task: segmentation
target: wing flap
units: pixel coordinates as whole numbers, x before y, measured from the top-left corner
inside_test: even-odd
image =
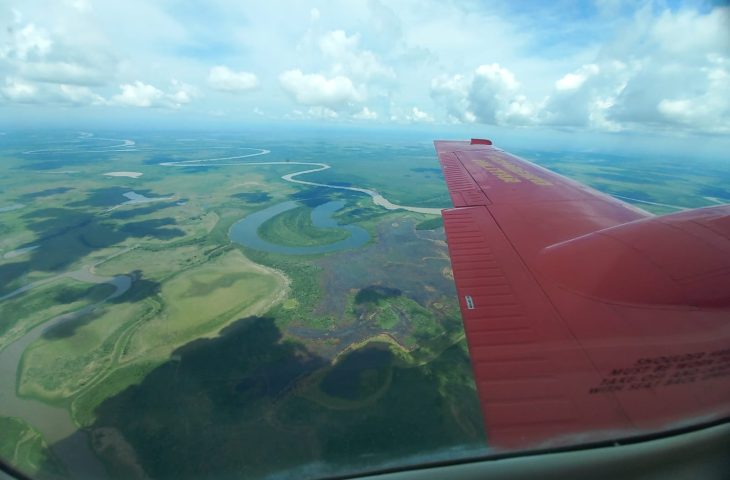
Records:
[[[448,186],[454,207],[484,205],[490,204],[480,187],[464,168],[456,154],[457,153],[448,152],[443,154],[440,158],[443,173]]]
[[[503,447],[512,447],[545,440],[582,429],[588,424],[600,428],[618,424],[628,427],[632,426],[610,398],[597,397],[591,405],[574,404],[570,394],[575,385],[574,372],[583,377],[584,383],[599,382],[600,378],[585,354],[574,346],[574,340],[542,290],[484,206],[444,210],[443,217],[452,265],[477,386],[491,444]],[[567,376],[562,366],[567,361],[572,365]],[[476,252],[480,252],[476,257],[468,258]]]

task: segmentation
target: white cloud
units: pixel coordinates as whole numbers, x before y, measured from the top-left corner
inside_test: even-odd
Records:
[[[116,104],[120,105],[147,108],[151,107],[174,108],[178,108],[190,102],[194,94],[194,89],[190,86],[177,81],[173,79],[171,91],[165,92],[155,86],[138,81],[132,83],[120,85],[121,93],[113,96],[112,101]]]
[[[607,46],[606,55],[615,58],[621,56],[630,57],[629,72],[620,90],[606,113],[608,119],[621,125],[625,128],[681,128],[685,130],[718,133],[730,131],[730,112],[728,106],[729,91],[727,78],[730,61],[730,7],[716,8],[707,14],[689,10],[664,11],[657,17],[646,18],[638,15],[634,20],[630,41],[636,45],[632,50],[620,42]]]
[[[50,50],[53,44],[48,34],[44,29],[36,27],[32,22],[20,28],[13,28],[9,30],[11,35],[10,41],[0,51],[0,58],[23,60],[31,59],[45,56]],[[15,17],[19,20],[23,17]]]
[[[730,54],[730,6],[721,8],[716,8],[705,14],[688,9],[684,9],[674,12],[665,9],[659,17],[650,24],[647,42],[652,49],[658,47],[669,54],[682,56],[683,60],[693,56],[700,52]]]
[[[623,28],[611,42],[606,43],[593,60],[558,77],[548,95],[536,97],[522,87],[511,70],[497,63],[478,66],[472,75],[438,75],[431,82],[431,98],[445,110],[448,119],[460,122],[476,122],[500,125],[545,125],[615,131],[629,128],[652,129],[678,128],[711,133],[725,133],[730,131],[730,28],[730,9],[718,8],[707,14],[691,11],[664,12],[653,16],[650,11],[640,11],[633,17],[625,21]]]
[[[316,18],[297,45],[297,52],[300,58],[297,63],[318,65],[317,73],[304,74],[301,68],[284,70],[279,76],[279,83],[283,90],[300,105],[324,107],[336,112],[345,114],[341,118],[372,119],[378,115],[374,111],[380,109],[386,110],[393,90],[396,86],[396,75],[394,69],[386,65],[376,53],[363,46],[360,33],[348,33],[343,29],[328,30],[321,34],[320,30],[328,17],[318,17],[316,13],[312,18]],[[367,108],[361,105],[366,99],[371,103]]]
[[[522,94],[512,96],[506,103],[506,106],[499,115],[499,123],[510,125],[528,125],[538,123],[538,114],[541,107],[535,104]]]
[[[413,123],[432,123],[434,120],[433,116],[428,113],[421,110],[417,107],[414,106],[405,116],[406,120]]]
[[[697,94],[688,92],[677,98],[666,98],[661,100],[657,107],[658,112],[669,122],[694,130],[725,134],[730,133],[730,67],[730,61],[723,59],[715,58],[711,67],[704,68],[700,73],[708,79],[708,86],[704,92]]]
[[[599,73],[600,70],[598,66],[594,64],[583,65],[577,72],[567,74],[556,82],[555,87],[557,91],[574,90],[580,88],[588,78]]]
[[[343,74],[355,79],[364,81],[381,80],[391,80],[395,78],[395,74],[392,68],[383,65],[373,52],[359,47],[360,39],[359,33],[349,36],[342,30],[334,30],[322,36],[319,43],[320,48],[324,55],[334,62],[332,69],[334,74]]]
[[[498,63],[481,65],[468,77],[462,75],[438,76],[431,81],[431,97],[446,109],[449,120],[470,123],[475,122],[499,125],[521,125],[535,123],[538,109],[519,89],[520,85],[512,72]]]
[[[208,83],[211,88],[222,91],[234,93],[238,93],[248,91],[256,88],[259,83],[256,75],[245,71],[241,71],[237,72],[232,70],[226,66],[216,66],[210,69],[208,77]]]
[[[730,8],[716,8],[706,14],[689,9],[655,11],[654,6],[649,4],[630,17],[617,20],[613,27],[614,35],[598,50],[585,56],[581,66],[553,77],[552,88],[537,96],[534,89],[521,86],[512,70],[498,63],[478,66],[473,74],[437,75],[431,82],[430,97],[445,110],[447,119],[460,122],[477,122],[501,125],[547,125],[612,131],[630,129],[677,129],[726,134],[730,128]]]
[[[0,95],[4,102],[35,102],[39,112],[62,105],[114,105],[177,108],[195,100],[202,112],[221,110],[232,116],[251,114],[256,106],[273,120],[290,114],[294,105],[301,110],[301,118],[366,119],[388,121],[478,122],[501,125],[534,125],[578,129],[727,133],[729,120],[727,83],[730,66],[730,9],[685,2],[646,1],[637,3],[599,0],[596,14],[581,15],[550,3],[535,5],[531,15],[523,15],[503,2],[466,2],[357,0],[317,5],[279,0],[245,3],[221,0],[205,15],[166,3],[129,0],[123,5],[114,2],[25,0],[13,8],[0,8],[0,23],[7,32],[0,36]],[[233,93],[259,88],[256,94],[239,98],[234,112],[223,95],[200,96],[187,83],[168,84],[170,76],[189,83],[202,77],[206,88]]]
[[[321,106],[335,110],[349,107],[353,104],[362,101],[363,97],[349,78],[341,75],[329,78],[319,74],[305,74],[299,69],[284,71],[279,77],[279,81],[282,87],[298,104],[310,106]]]
[[[24,103],[33,102],[37,100],[36,96],[39,90],[34,85],[17,79],[6,78],[6,82],[5,86],[0,88],[0,91],[5,99],[13,102]]]
[[[501,67],[498,63],[494,63],[489,65],[482,65],[477,68],[475,74],[477,78],[481,78],[486,80],[500,90],[514,90],[518,88],[519,84],[515,78],[513,73],[506,68]]]
[[[6,102],[64,105],[89,106],[103,104],[102,96],[83,88],[73,88],[77,86],[103,85],[114,68],[110,63],[110,55],[92,46],[84,45],[82,49],[78,42],[68,41],[74,37],[70,32],[57,24],[51,29],[40,26],[34,22],[24,22],[25,16],[20,11],[12,10],[13,18],[6,26],[8,34],[4,43],[0,43],[0,75],[4,74],[6,84],[2,89],[2,96]]]
[[[490,124],[502,124],[507,123],[510,116],[509,104],[518,98],[516,93],[519,84],[511,71],[495,63],[488,65],[481,65],[476,70],[468,92],[469,109],[474,115],[478,122]],[[527,103],[524,99],[519,103]]]
[[[171,81],[172,90],[167,94],[167,98],[170,100],[172,107],[177,108],[192,101],[193,97],[197,95],[197,89],[192,86],[174,79]]]
[[[59,89],[63,97],[70,103],[77,105],[103,105],[107,103],[104,98],[97,94],[87,87],[72,85],[60,85]]]
[[[114,96],[112,100],[121,105],[140,107],[150,107],[160,102],[164,97],[164,93],[159,89],[151,85],[144,84],[138,80],[132,84],[124,84],[120,85],[121,93]]]
[[[471,80],[460,74],[450,76],[444,75],[440,75],[432,79],[431,84],[431,96],[434,101],[446,110],[449,120],[456,122],[462,122],[471,123],[475,121],[477,117],[469,110],[468,93],[469,87]]]
[[[610,131],[619,130],[621,125],[606,118],[610,110],[615,104],[616,98],[624,88],[631,72],[627,65],[618,61],[607,61],[601,66],[594,64],[585,64],[574,71],[565,75],[555,83],[555,89],[543,102],[539,116],[542,124],[559,126],[578,127],[586,127]]]
[[[321,49],[324,54],[333,58],[339,59],[348,55],[348,53],[357,48],[359,39],[357,35],[348,36],[343,30],[335,30],[337,31],[332,31],[322,36],[319,43]]]
[[[107,104],[104,98],[90,90],[89,88],[75,85],[53,84],[37,84],[20,79],[14,78],[6,78],[5,86],[0,87],[0,96],[8,102],[32,104],[54,104],[76,106],[94,106]]]
[[[360,110],[351,116],[355,119],[362,120],[375,120],[379,117],[375,111],[371,111],[368,107],[364,107]]]

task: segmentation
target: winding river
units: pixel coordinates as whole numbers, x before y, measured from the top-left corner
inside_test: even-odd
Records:
[[[311,246],[287,246],[269,242],[261,238],[258,234],[259,227],[269,219],[299,206],[296,201],[287,201],[256,212],[235,223],[229,230],[229,236],[232,241],[255,249],[275,253],[299,255],[319,254],[360,247],[366,243],[370,237],[367,231],[355,225],[340,225],[331,216],[345,205],[345,201],[339,200],[325,203],[314,208],[311,213],[312,222],[315,227],[322,228],[338,228],[347,230],[350,234],[346,239],[328,244]]]
[[[102,301],[56,317],[34,327],[23,336],[0,351],[0,394],[0,414],[22,418],[39,430],[54,451],[67,467],[72,478],[87,479],[107,478],[106,470],[91,449],[87,435],[73,423],[67,408],[53,406],[31,399],[18,397],[17,388],[9,387],[17,385],[17,376],[23,352],[48,329],[91,313],[107,301],[122,295],[130,288],[132,279],[125,275],[110,277],[99,277],[94,274],[94,264],[77,271],[63,273],[58,276],[29,284],[1,297],[1,301],[20,295],[29,290],[65,276],[87,283],[108,283],[115,287],[115,291]],[[364,229],[351,225],[338,225],[331,215],[345,205],[343,201],[328,202],[313,209],[312,222],[318,228],[342,228],[350,231],[350,236],[344,240],[326,245],[306,247],[289,247],[266,242],[257,235],[258,227],[269,218],[296,207],[297,203],[292,201],[278,204],[250,215],[233,225],[229,233],[232,240],[251,247],[276,253],[305,254],[323,253],[361,246],[369,240],[369,235]],[[284,181],[305,185],[352,191],[370,196],[375,204],[389,210],[403,210],[439,216],[441,209],[399,205],[391,202],[372,189],[325,184],[303,180],[296,177],[332,168],[328,164],[307,162],[240,162],[235,160],[269,154],[269,149],[241,148],[252,152],[239,155],[199,160],[164,162],[159,165],[171,167],[293,165],[313,167],[281,176]],[[83,150],[88,153],[129,152],[140,151],[133,140],[96,137],[96,140],[117,141],[122,143]],[[82,147],[76,145],[69,148],[32,150],[26,151],[26,155],[54,152],[76,152]],[[0,206],[0,213],[22,208],[21,204]],[[82,134],[82,140],[89,140],[94,134]],[[11,253],[10,257],[24,252],[19,250]]]
[[[433,208],[401,205],[392,203],[376,191],[364,188],[334,185],[307,181],[296,178],[300,176],[326,170],[331,168],[329,164],[314,162],[231,162],[235,160],[270,154],[270,150],[263,149],[247,148],[255,151],[247,154],[199,160],[176,161],[159,163],[163,166],[176,167],[234,166],[290,165],[300,165],[316,167],[283,175],[282,179],[288,182],[305,185],[357,192],[370,196],[375,204],[389,210],[404,210],[424,214],[441,215],[441,208]]]

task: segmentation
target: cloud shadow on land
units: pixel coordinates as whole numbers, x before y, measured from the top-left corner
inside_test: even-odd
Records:
[[[125,293],[118,297],[109,300],[108,304],[136,303],[159,294],[161,287],[161,283],[143,278],[143,274],[141,270],[136,270],[128,274],[132,279],[132,283],[129,289]],[[92,322],[96,317],[95,315],[88,313],[77,317],[57,324],[43,332],[42,337],[49,340],[67,338],[73,336],[79,328]],[[61,292],[59,302],[70,303],[81,298],[78,292],[70,292],[66,296]],[[110,285],[110,289],[103,292],[95,292],[90,300],[94,303],[101,301],[107,296],[115,291]],[[88,291],[82,293],[86,295]]]
[[[307,187],[289,195],[290,199],[301,203],[308,207],[312,208],[331,201],[334,193],[332,189],[324,187]]]
[[[22,199],[27,200],[31,200],[39,198],[43,198],[60,194],[73,190],[73,188],[67,187],[58,187],[30,193],[25,194],[21,196]]]
[[[117,209],[109,213],[109,217],[116,220],[123,220],[131,218],[150,214],[158,212],[164,209],[177,206],[177,202],[170,202],[158,201],[144,206],[138,205],[127,208]]]
[[[196,340],[176,350],[168,361],[154,370],[141,382],[104,401],[96,410],[97,421],[94,427],[115,427],[134,446],[147,473],[155,478],[195,477],[226,473],[232,467],[246,473],[245,461],[250,460],[256,443],[268,439],[259,437],[258,427],[270,405],[294,386],[297,379],[325,365],[325,360],[307,351],[300,343],[280,342],[282,336],[271,317],[252,317],[236,321],[215,338]]]
[[[479,408],[475,393],[461,377],[470,372],[468,358],[458,346],[451,347],[434,362],[418,367],[399,367],[385,345],[385,355],[363,355],[361,351],[351,352],[340,361],[355,379],[342,388],[329,389],[335,393],[346,392],[339,401],[354,402],[346,408],[334,408],[328,404],[330,396],[314,401],[320,395],[318,371],[330,376],[329,361],[315,354],[298,341],[283,338],[272,317],[250,317],[236,321],[215,338],[196,340],[176,350],[168,361],[153,370],[142,381],[103,401],[95,410],[96,420],[90,431],[116,430],[133,447],[138,462],[151,478],[256,478],[320,462],[325,466],[322,475],[335,472],[344,465],[346,469],[364,468],[381,462],[452,446],[484,442]],[[109,465],[118,465],[120,458],[108,449],[104,456]],[[370,366],[364,361],[373,357],[378,363]],[[447,387],[439,388],[443,378]]]
[[[0,265],[0,277],[4,281],[0,286],[0,295],[8,293],[18,286],[5,287],[32,271],[53,272],[61,273],[74,263],[98,249],[107,248],[121,243],[130,238],[152,237],[161,240],[169,240],[185,236],[185,231],[172,227],[178,223],[171,217],[123,223],[111,221],[93,214],[65,208],[47,208],[33,211],[23,216],[29,221],[27,227],[35,233],[37,239],[20,247],[39,246],[22,260]]]
[[[136,303],[159,294],[161,290],[161,284],[158,282],[144,278],[142,270],[136,270],[128,274],[132,279],[132,283],[130,289],[122,295],[111,300],[109,302],[113,304],[130,303]]]

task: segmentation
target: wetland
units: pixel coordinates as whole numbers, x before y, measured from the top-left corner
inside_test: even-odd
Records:
[[[439,211],[451,205],[429,138],[358,138],[334,133],[314,138],[309,132],[282,136],[260,131],[235,133],[50,132],[39,147],[37,136],[18,134],[0,150],[0,381],[13,387],[0,390],[0,454],[36,478],[195,478],[243,471],[249,477],[333,475],[422,459],[437,460],[484,453],[487,448]],[[711,165],[703,170],[648,159],[640,164],[621,157],[549,152],[517,152],[544,165],[657,213],[730,200],[727,173]],[[660,180],[648,185],[639,178],[654,170]]]

